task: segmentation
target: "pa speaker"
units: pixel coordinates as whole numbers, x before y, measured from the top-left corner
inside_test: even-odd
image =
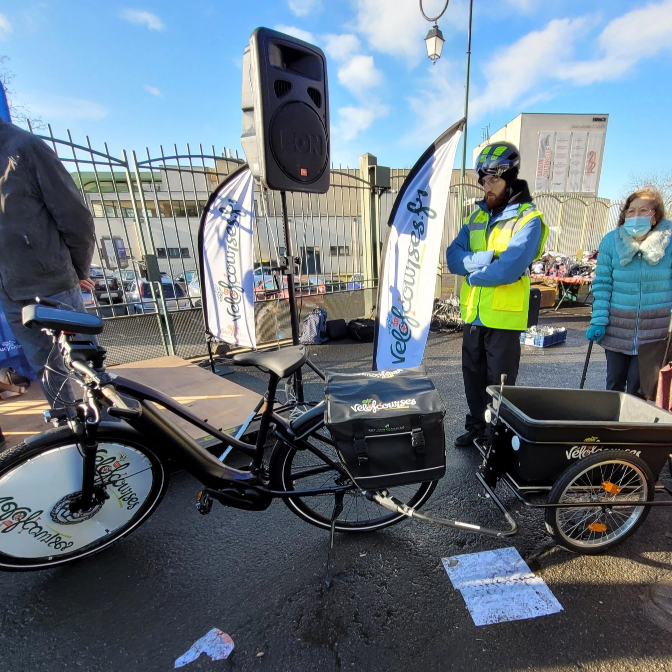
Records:
[[[327,193],[329,186],[330,174],[329,115],[326,58],[320,49],[294,37],[265,28],[256,28],[243,55],[243,76],[241,105],[243,113],[242,146],[253,176],[270,190],[318,193]]]

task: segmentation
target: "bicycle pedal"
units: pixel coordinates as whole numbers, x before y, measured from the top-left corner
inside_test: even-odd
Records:
[[[199,513],[203,515],[206,515],[211,512],[213,504],[213,500],[207,492],[202,490],[198,493],[197,498],[196,507]]]

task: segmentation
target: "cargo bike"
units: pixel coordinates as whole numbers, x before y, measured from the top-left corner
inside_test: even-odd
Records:
[[[300,519],[330,532],[332,551],[335,532],[364,533],[382,529],[410,517],[464,531],[501,538],[516,534],[518,524],[494,491],[499,481],[507,486],[525,506],[547,507],[547,524],[562,543],[583,553],[601,552],[626,538],[641,524],[650,506],[672,503],[654,501],[654,479],[669,453],[672,415],[624,394],[508,387],[490,388],[494,400],[488,411],[490,438],[480,446],[484,460],[477,477],[507,521],[508,528],[500,530],[420,512],[446,470],[443,402],[423,368],[327,375],[326,398],[293,418],[277,400],[278,383],[309,363],[304,346],[235,355],[235,364],[259,368],[268,376],[268,387],[254,413],[260,424],[253,444],[223,432],[158,390],[107,372],[104,351],[91,337],[103,332],[103,320],[44,300],[23,310],[23,325],[48,331],[70,370],[70,379],[83,388],[83,399],[71,412],[66,424],[32,437],[0,456],[0,570],[44,569],[68,564],[108,548],[145,523],[159,505],[175,468],[186,470],[202,484],[195,503],[199,513],[209,514],[214,502],[249,511],[264,511],[278,498]],[[219,459],[183,431],[165,411],[169,411],[217,438]],[[547,503],[534,503],[529,493],[550,490]],[[223,460],[231,449],[239,456],[235,467]],[[125,422],[106,422],[103,411],[112,417]],[[53,387],[48,368],[45,385]],[[275,446],[267,460],[268,441]]]

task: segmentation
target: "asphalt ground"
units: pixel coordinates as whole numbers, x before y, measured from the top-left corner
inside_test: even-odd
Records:
[[[198,483],[185,473],[178,473],[156,514],[130,537],[104,553],[67,568],[27,574],[0,574],[0,671],[164,671],[214,626],[231,635],[236,648],[228,660],[215,662],[203,656],[185,670],[276,670],[289,672],[394,670],[559,671],[574,670],[672,670],[672,527],[665,509],[653,509],[640,531],[606,556],[577,556],[554,545],[539,512],[520,509],[509,495],[506,499],[520,523],[520,534],[507,542],[469,535],[411,520],[380,532],[356,536],[338,535],[333,586],[323,588],[329,534],[305,524],[277,500],[267,512],[251,513],[217,506],[208,517],[199,516],[194,507]],[[475,627],[460,593],[452,588],[440,558],[514,545],[533,570],[542,577],[564,608],[559,614],[480,627]],[[491,526],[503,525],[498,511],[484,497],[473,474],[481,461],[474,450],[456,451],[451,444],[461,431],[466,410],[460,370],[460,335],[430,335],[424,363],[447,405],[448,471],[424,510]],[[568,327],[568,343],[545,350],[524,346],[519,385],[577,388],[586,351],[587,310],[564,310],[543,314],[542,322]],[[325,370],[370,370],[371,344],[311,346],[310,357]],[[605,368],[602,350],[595,347],[586,387],[603,389]],[[234,381],[261,391],[263,378],[244,372],[234,374]],[[312,373],[305,382],[308,397],[318,399],[323,389]]]

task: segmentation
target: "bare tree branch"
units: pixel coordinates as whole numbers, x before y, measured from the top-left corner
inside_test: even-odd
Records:
[[[15,77],[14,73],[9,69],[8,65],[9,57],[5,55],[0,55],[0,79],[5,89],[8,105],[12,119],[12,123],[26,127],[30,127],[34,130],[40,130],[47,127],[40,117],[31,116],[29,107],[16,101],[16,93],[12,88],[11,84]]]
[[[672,213],[672,170],[667,171],[658,171],[647,173],[643,173],[631,174],[623,189],[623,198],[625,198],[633,192],[639,189],[647,186],[651,186],[655,188],[661,193],[667,214]]]

